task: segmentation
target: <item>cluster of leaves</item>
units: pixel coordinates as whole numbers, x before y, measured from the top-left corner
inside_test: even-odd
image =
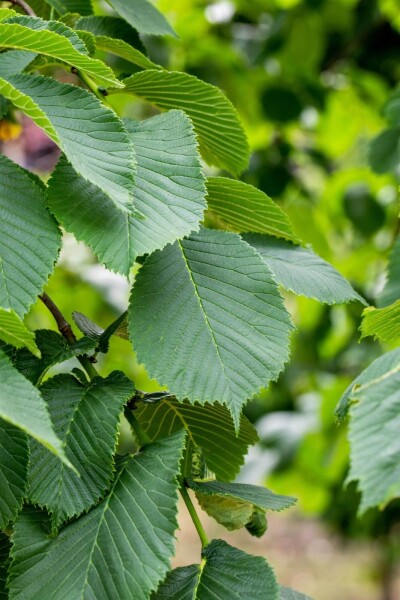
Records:
[[[289,357],[289,335],[293,326],[278,287],[330,304],[364,300],[338,272],[298,239],[285,212],[263,192],[231,177],[209,176],[205,162],[237,177],[248,165],[249,151],[246,136],[235,109],[219,89],[183,72],[168,71],[149,59],[138,34],[175,35],[167,21],[147,0],[110,2],[117,16],[93,16],[90,1],[33,2],[39,16],[22,15],[4,8],[0,13],[0,90],[4,115],[11,105],[29,116],[59,147],[63,154],[47,183],[1,156],[0,284],[0,404],[1,548],[0,593],[9,598],[208,598],[217,592],[220,598],[301,598],[301,594],[279,587],[272,569],[264,559],[252,557],[218,540],[208,543],[186,489],[192,488],[202,508],[230,530],[245,527],[254,536],[266,532],[265,511],[287,509],[295,500],[254,486],[233,483],[249,446],[257,441],[256,431],[242,413],[246,401],[278,377]],[[90,247],[102,265],[129,278],[136,261],[141,266],[132,287],[128,311],[104,330],[79,313],[75,319],[84,336],[76,342],[49,330],[29,331],[22,320],[52,274],[61,246],[60,226]],[[107,351],[111,335],[128,337],[150,376],[169,389],[167,394],[143,396],[127,376],[118,370],[104,378],[97,375],[89,355]],[[187,503],[203,544],[202,563],[168,572],[174,550],[178,489]],[[136,96],[165,112],[144,121],[122,120],[112,107],[116,95]],[[136,455],[121,457],[115,453],[120,418],[124,411],[141,447]],[[84,369],[45,379],[47,369],[76,355]],[[104,52],[123,59],[133,73],[124,78],[96,55]],[[75,74],[80,87],[39,74],[57,69]],[[392,475],[380,485],[391,495]],[[362,471],[355,466],[354,477],[363,481]]]

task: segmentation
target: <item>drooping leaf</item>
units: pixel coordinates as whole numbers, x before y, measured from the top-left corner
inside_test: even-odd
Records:
[[[282,600],[311,600],[309,597],[296,591],[286,587],[282,586],[280,586],[280,594],[279,599]]]
[[[388,269],[386,284],[378,299],[378,307],[384,307],[389,305],[400,299],[400,235],[396,240],[390,255]]]
[[[400,419],[400,370],[389,373],[361,386],[353,395],[354,402],[350,408],[350,416],[349,435],[351,460],[348,481],[358,481],[358,487],[362,494],[360,512],[364,512],[369,508],[376,506],[384,507],[391,499],[400,497],[400,439],[399,435]]]
[[[35,333],[35,342],[41,353],[41,358],[38,358],[26,349],[21,349],[14,353],[13,361],[17,369],[28,379],[35,385],[39,383],[43,376],[50,367],[56,364],[61,363],[75,356],[86,353],[95,348],[96,342],[87,338],[82,338],[75,344],[69,345],[64,337],[52,330],[37,330]]]
[[[378,309],[371,307],[366,308],[363,313],[363,318],[360,329],[362,334],[361,338],[372,336],[384,343],[400,342],[400,298],[396,302],[384,308]]]
[[[95,96],[87,91],[72,85],[60,83],[48,77],[21,74],[0,79],[0,92],[32,119],[60,146],[75,169],[82,177],[92,182],[111,198],[117,207],[123,211],[130,211],[132,207],[132,198],[134,182],[134,150],[122,123],[113,111],[101,104]]]
[[[40,352],[35,343],[35,338],[34,333],[27,329],[24,323],[12,309],[6,309],[0,308],[0,338],[7,343],[12,345],[17,348],[25,347],[36,356],[40,358]]]
[[[287,216],[277,204],[261,191],[246,183],[222,177],[209,177],[206,182],[207,190],[207,200],[208,206],[227,228],[239,232],[252,232],[268,234],[292,240],[297,240]]]
[[[159,12],[149,0],[137,0],[133,3],[129,0],[107,0],[116,11],[122,17],[133,27],[143,34],[158,35],[169,35],[177,37],[175,32],[162,13]]]
[[[204,159],[210,164],[215,165],[236,175],[240,174],[247,166],[249,158],[249,149],[247,139],[235,109],[231,103],[218,88],[185,73],[154,70],[147,70],[135,74],[124,80],[125,87],[120,93],[132,93],[147,100],[163,110],[178,109],[185,111],[192,120],[199,142],[200,151]],[[109,93],[117,93],[120,91],[111,89]]]
[[[365,304],[365,300],[355,291],[347,280],[331,265],[322,259],[310,249],[295,245],[290,242],[273,238],[269,236],[254,234],[247,234],[242,236],[248,243],[256,249],[273,273],[276,281],[286,289],[298,294],[330,304],[336,304],[357,300]]]
[[[60,161],[50,182],[48,192],[48,204],[65,228],[90,246],[101,262],[114,271],[128,275],[136,257],[154,251],[198,228],[205,206],[205,190],[195,136],[189,119],[181,111],[171,111],[137,124],[130,121],[126,124],[135,146],[138,161],[134,194],[136,206],[145,219],[117,212],[104,194],[96,193],[93,186],[82,180],[64,160]]]
[[[273,571],[264,558],[249,555],[229,545],[223,540],[214,540],[201,552],[205,564],[178,568],[170,572],[164,582],[153,596],[151,600],[209,600],[218,598],[218,600],[253,600],[260,598],[267,600],[279,600],[279,588]]]
[[[183,428],[187,431],[189,440],[197,447],[201,448],[208,467],[222,481],[229,481],[235,478],[242,465],[249,446],[254,444],[259,440],[256,431],[246,417],[242,415],[238,435],[236,435],[232,419],[226,407],[219,404],[192,405],[188,401],[180,402],[173,398],[169,397],[153,405],[140,404],[134,414],[152,441],[169,435]]]
[[[24,432],[10,424],[0,419],[0,529],[4,529],[14,519],[21,508],[25,494],[27,482],[28,460],[29,456],[28,451],[28,441]]]
[[[264,535],[267,530],[268,526],[265,511],[261,509],[256,508],[253,512],[250,521],[244,526],[250,534],[255,537],[260,538]]]
[[[7,573],[8,566],[9,556],[11,545],[10,541],[7,535],[0,531],[0,600],[8,600],[8,593],[6,589]]]
[[[65,457],[61,442],[57,437],[52,426],[45,402],[36,388],[15,369],[6,355],[0,350],[0,418],[8,423],[17,427],[35,439],[64,461],[69,466],[69,462]]]
[[[129,459],[117,475],[114,483],[108,494],[95,508],[63,528],[57,538],[50,539],[42,527],[42,514],[25,511],[18,520],[13,538],[12,561],[10,572],[10,598],[37,600],[76,600],[122,598],[148,599],[151,591],[155,589],[166,575],[175,545],[175,531],[177,527],[177,479],[184,443],[184,436],[180,432],[169,438],[147,446],[137,455]]]
[[[0,306],[7,309],[13,309],[20,317],[24,315],[40,293],[53,269],[58,256],[61,242],[61,235],[56,223],[46,208],[41,187],[31,175],[4,156],[0,154],[0,210],[2,217],[0,221]]]
[[[9,51],[0,53],[0,76],[7,76],[19,73],[25,69],[35,58],[36,54],[32,52],[15,50],[9,50]]]
[[[196,491],[196,497],[200,506],[210,517],[214,518],[217,522],[230,531],[237,530],[246,526],[251,521],[254,509],[251,503],[235,499],[230,497],[205,495]]]
[[[336,415],[340,421],[345,418],[352,402],[352,398],[360,387],[370,383],[379,378],[383,378],[387,377],[393,372],[400,370],[400,348],[399,348],[385,354],[374,361],[348,386],[341,398],[336,410]]]
[[[41,387],[41,393],[47,404],[57,436],[63,441],[66,456],[79,472],[79,477],[37,443],[31,443],[31,457],[29,475],[29,498],[33,503],[46,508],[52,515],[53,524],[58,527],[62,522],[87,510],[104,494],[111,482],[114,468],[113,457],[115,450],[120,415],[125,403],[134,393],[134,384],[120,372],[114,372],[105,379],[95,378],[88,387],[83,386],[71,375],[59,375],[46,381]]]
[[[168,388],[180,400],[189,399],[192,403],[221,402],[229,408],[238,430],[242,407],[246,400],[278,376],[288,357],[289,332],[292,326],[275,283],[258,254],[236,234],[203,229],[199,233],[152,254],[146,261],[139,272],[131,295],[129,312],[130,336],[140,362],[144,364],[150,375]]]
[[[61,23],[44,21],[30,17],[11,17],[11,22],[0,22],[0,45],[4,48],[10,48],[33,52],[54,58],[62,61],[90,76],[99,85],[106,87],[122,87],[123,85],[115,76],[111,68],[98,59],[91,58],[75,47],[65,33],[68,28]],[[71,35],[80,42],[81,47],[87,51],[79,37],[71,29]],[[57,29],[61,29],[62,33],[56,33]]]

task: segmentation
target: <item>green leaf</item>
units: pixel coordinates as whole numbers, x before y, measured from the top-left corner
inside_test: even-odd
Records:
[[[51,209],[65,228],[90,246],[101,262],[114,271],[128,275],[137,256],[152,252],[198,228],[205,206],[205,190],[195,136],[189,119],[181,111],[172,111],[137,124],[129,121],[126,124],[135,147],[138,161],[134,194],[135,205],[145,218],[141,219],[115,211],[109,199],[103,194],[95,192],[94,187],[76,176],[75,172],[64,160],[60,161],[49,183],[48,202]]]
[[[23,322],[13,310],[0,308],[0,338],[7,343],[12,345],[17,348],[25,347],[36,356],[40,358],[40,352],[35,343],[35,338],[34,333],[27,329]]]
[[[388,271],[386,284],[378,299],[378,307],[384,307],[389,305],[400,299],[400,235],[396,240],[391,252],[389,259]]]
[[[242,405],[270,381],[277,378],[289,355],[289,333],[292,326],[275,283],[258,254],[234,233],[202,229],[199,233],[154,253],[148,258],[140,270],[132,291],[129,310],[130,336],[140,362],[144,364],[150,375],[168,388],[180,400],[189,399],[192,403],[221,402],[229,408],[238,430]]]
[[[0,418],[17,427],[35,439],[61,459],[66,465],[71,466],[64,454],[61,441],[57,437],[52,426],[46,405],[38,390],[14,368],[5,354],[0,350]]]
[[[96,45],[97,49],[111,53],[132,63],[144,69],[162,69],[162,67],[152,61],[140,51],[123,41],[124,40],[115,39],[103,36],[96,36]]]
[[[238,232],[252,232],[268,234],[293,240],[297,240],[287,216],[276,203],[261,191],[250,185],[242,182],[222,177],[208,177],[207,182],[207,201],[209,209],[222,220],[222,224],[228,228]]]
[[[134,151],[123,124],[113,111],[104,106],[93,94],[75,86],[61,83],[46,77],[21,74],[0,79],[0,92],[32,119],[60,146],[75,169],[84,178],[92,182],[111,197],[116,206],[123,211],[130,211],[132,207],[132,198],[134,183]]]
[[[29,457],[28,450],[28,443],[26,435],[19,429],[0,419],[0,488],[1,492],[0,505],[0,529],[4,529],[10,522],[14,520],[22,505],[25,494],[27,481],[28,461]]]
[[[66,38],[69,42],[79,53],[87,55],[88,51],[86,46],[75,31],[61,22],[52,20],[50,21],[35,17],[23,15],[18,15],[7,20],[6,24],[11,24],[15,23],[31,29],[31,30],[40,31],[46,30],[51,31]]]
[[[11,22],[7,23],[3,21],[0,25],[0,47],[5,48],[11,48],[34,52],[60,60],[90,76],[99,85],[106,87],[123,87],[122,83],[116,78],[111,68],[98,59],[94,59],[82,53],[82,49],[78,51],[65,34],[68,29],[65,25],[52,21],[47,22],[30,17],[13,17]],[[86,49],[79,37],[71,30],[72,38],[79,41],[80,47]],[[59,28],[62,33],[56,33]]]
[[[99,500],[110,485],[114,469],[113,456],[115,452],[120,415],[124,405],[134,392],[134,384],[122,372],[113,372],[106,379],[96,378],[85,388],[72,375],[59,375],[46,381],[41,387],[42,396],[46,402],[57,435],[63,441],[65,454],[79,473],[79,477],[37,443],[31,443],[31,458],[29,474],[29,498],[33,503],[46,508],[52,515],[53,524],[57,527],[64,521],[87,510]]]
[[[263,534],[266,528],[260,530],[260,511],[264,514],[265,510],[275,510],[279,511],[294,505],[297,500],[293,497],[278,495],[265,488],[252,485],[222,483],[218,481],[196,481],[190,478],[187,483],[195,492],[200,505],[207,513],[229,530],[233,530],[250,525],[250,531],[254,530],[256,535]],[[258,523],[253,521],[254,515]]]
[[[249,446],[254,444],[259,440],[256,431],[246,417],[242,415],[238,435],[236,435],[231,416],[226,408],[220,404],[191,405],[188,401],[180,402],[170,396],[154,405],[140,404],[135,411],[135,415],[143,428],[152,441],[169,435],[183,428],[187,431],[189,440],[194,446],[202,449],[208,468],[216,474],[217,478],[223,481],[228,481],[234,479],[243,463]]]
[[[256,234],[248,234],[241,237],[254,247],[271,270],[276,281],[286,289],[298,294],[330,304],[336,304],[358,300],[365,305],[366,301],[355,291],[347,280],[331,265],[322,259],[310,249],[295,245],[290,242]]]
[[[369,150],[369,162],[373,170],[379,174],[396,170],[398,168],[400,161],[400,126],[392,129],[387,129],[372,140]]]
[[[363,313],[363,319],[360,327],[362,334],[361,339],[368,336],[372,336],[383,343],[387,343],[400,342],[400,299],[385,308],[378,309],[371,307],[366,308]]]
[[[200,151],[203,157],[208,163],[219,167],[237,175],[247,168],[249,157],[249,149],[247,139],[236,110],[220,89],[185,73],[154,70],[147,70],[135,74],[124,80],[125,87],[122,91],[110,89],[110,93],[132,93],[148,101],[164,110],[179,109],[185,111],[192,120],[199,142]]]
[[[379,378],[384,378],[388,376],[393,372],[400,370],[400,348],[399,348],[385,354],[374,361],[348,386],[341,398],[336,410],[336,415],[339,420],[341,420],[345,418],[352,402],[352,399],[359,388]]]
[[[46,0],[47,3],[53,7],[58,11],[61,16],[67,13],[78,13],[83,16],[86,15],[91,15],[93,11],[92,4],[92,0]]]
[[[400,421],[400,371],[398,367],[396,372],[389,373],[361,386],[353,395],[354,404],[350,408],[350,417],[349,434],[351,463],[348,481],[358,481],[358,486],[362,494],[360,512],[364,512],[369,508],[376,506],[382,508],[392,499],[400,496],[400,439],[399,435]]]
[[[77,29],[86,31],[91,33],[95,36],[101,36],[121,40],[139,50],[142,54],[146,54],[146,50],[139,36],[138,32],[122,19],[116,17],[104,16],[90,16],[80,18],[77,20],[75,25]]]
[[[175,569],[168,574],[167,578],[152,598],[152,600],[210,600],[214,599],[223,600],[253,600],[260,598],[268,600],[279,600],[279,588],[273,571],[264,558],[251,556],[229,545],[224,540],[213,540],[202,552],[204,564],[200,566],[196,565]]]
[[[0,210],[2,217],[0,221],[0,306],[15,311],[20,317],[24,315],[39,295],[53,270],[60,249],[61,235],[57,225],[45,206],[42,188],[28,172],[21,168],[4,156],[0,154]],[[29,197],[29,204],[25,199]]]
[[[0,8],[0,22],[1,22],[14,16],[17,15],[16,11],[12,9],[8,8]]]
[[[7,535],[0,531],[0,600],[8,600],[8,593],[6,589],[7,573],[8,567],[9,553],[11,546],[10,540]]]
[[[169,35],[177,37],[176,33],[162,14],[147,0],[137,0],[133,3],[129,0],[107,0],[116,11],[122,17],[133,27],[143,34],[158,35]]]
[[[296,591],[286,587],[282,586],[280,586],[280,595],[279,599],[282,600],[311,600],[309,597]]]
[[[41,514],[25,511],[18,519],[13,537],[12,560],[9,582],[10,588],[10,598],[28,598],[32,600],[76,600],[85,599],[108,600],[112,598],[134,598],[138,600],[146,600],[166,575],[175,545],[175,531],[177,527],[177,480],[184,443],[184,438],[181,432],[167,439],[147,446],[137,455],[129,459],[117,476],[109,493],[95,508],[63,528],[56,538],[49,538],[43,528]]]
[[[25,69],[35,58],[37,54],[30,52],[26,51],[12,50],[0,53],[0,76],[7,76],[19,73]]]
[[[75,344],[69,345],[65,338],[60,335],[56,332],[51,330],[37,330],[35,333],[35,342],[41,353],[41,358],[39,359],[26,349],[21,349],[14,353],[13,361],[17,369],[28,379],[35,385],[39,383],[43,376],[50,367],[56,364],[61,363],[73,357],[87,352],[91,349],[95,348],[96,342],[87,338],[82,338]]]

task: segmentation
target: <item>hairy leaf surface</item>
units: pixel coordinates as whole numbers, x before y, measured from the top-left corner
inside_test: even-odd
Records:
[[[10,424],[0,418],[0,529],[4,529],[16,516],[22,506],[27,484],[28,458],[28,441],[24,432]]]
[[[61,242],[61,235],[57,225],[45,206],[42,188],[27,171],[21,168],[4,156],[0,155],[1,176],[0,181],[0,210],[2,217],[0,221],[0,307],[14,310],[20,317],[24,315],[40,293],[53,269],[58,256]],[[29,197],[29,204],[25,199]]]
[[[236,234],[203,229],[199,233],[151,255],[140,270],[131,295],[129,312],[130,336],[139,359],[146,367],[150,375],[166,386],[180,400],[188,399],[192,402],[221,402],[229,408],[237,430],[240,424],[240,415],[243,404],[270,381],[277,378],[288,357],[289,333],[292,326],[275,283],[259,255]]]
[[[63,528],[57,538],[50,539],[42,527],[43,514],[26,511],[18,520],[13,538],[12,561],[10,576],[10,598],[29,598],[33,600],[67,600],[125,598],[146,600],[167,573],[175,545],[175,531],[177,527],[177,480],[185,437],[179,432],[169,438],[147,446],[137,455],[129,459],[117,476],[109,493],[95,508]]]
[[[310,249],[295,245],[290,242],[256,234],[247,234],[242,237],[256,249],[273,273],[276,281],[286,289],[300,295],[315,299],[321,302],[332,304],[342,303],[357,300],[365,304],[365,300],[355,291],[347,280],[331,265],[322,259]]]
[[[190,121],[185,114],[179,111],[172,111],[139,123],[125,122],[134,145],[138,161],[134,194],[136,207],[145,218],[139,219],[132,215],[117,212],[105,194],[96,193],[93,186],[78,177],[65,160],[61,160],[50,181],[48,192],[48,202],[51,209],[65,228],[90,246],[101,262],[114,271],[128,275],[137,256],[152,252],[198,228],[205,206],[205,189],[195,137]]]
[[[228,228],[240,232],[252,232],[268,234],[293,240],[297,239],[287,216],[277,204],[261,191],[246,183],[222,177],[208,177],[207,182],[207,200],[208,206],[222,221]]]
[[[242,415],[238,435],[236,435],[232,419],[230,414],[226,407],[218,403],[192,406],[188,401],[180,402],[173,398],[167,398],[154,405],[141,404],[135,411],[135,415],[152,441],[165,437],[183,428],[187,431],[189,439],[195,447],[201,448],[208,467],[222,481],[229,481],[235,478],[242,465],[249,446],[254,444],[259,440],[256,431],[244,415]]]
[[[14,310],[0,308],[0,339],[7,343],[12,345],[17,348],[25,347],[36,356],[40,358],[40,352],[35,343],[35,338],[34,333],[29,330],[15,312]]]
[[[123,124],[113,111],[101,104],[95,96],[85,90],[69,84],[63,84],[46,77],[21,74],[0,79],[0,92],[32,119],[60,146],[78,173],[84,178],[92,182],[111,198],[117,207],[124,211],[130,211],[132,207],[132,198],[134,183],[134,150]]]
[[[249,149],[247,139],[236,111],[231,103],[218,88],[185,73],[154,70],[147,70],[136,74],[124,80],[125,87],[121,92],[134,94],[145,99],[164,110],[179,109],[184,110],[192,120],[199,141],[200,151],[204,159],[210,164],[215,165],[227,170],[235,175],[239,174],[247,167],[249,158]],[[119,92],[111,89],[110,94]]]

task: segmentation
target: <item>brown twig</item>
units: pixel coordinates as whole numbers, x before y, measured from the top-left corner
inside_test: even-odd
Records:
[[[37,16],[33,9],[24,1],[26,0],[6,0],[15,6],[19,6],[26,14],[30,16],[35,17]]]

